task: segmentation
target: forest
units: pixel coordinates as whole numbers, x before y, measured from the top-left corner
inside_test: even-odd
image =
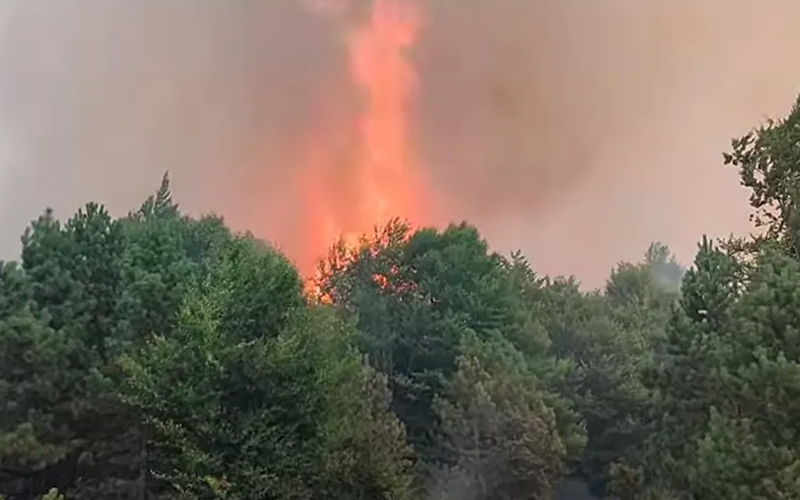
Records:
[[[655,242],[637,263],[619,263],[602,289],[586,292],[574,278],[538,275],[522,254],[499,255],[468,222],[441,229],[411,227],[397,219],[363,237],[357,247],[333,245],[309,287],[283,253],[249,234],[234,233],[218,216],[189,217],[171,197],[168,175],[154,195],[124,217],[113,218],[104,207],[92,202],[63,222],[48,209],[23,233],[18,261],[0,263],[0,496],[6,499],[255,500],[572,500],[563,485],[585,484],[595,497],[623,500],[769,500],[800,499],[800,100],[786,117],[763,124],[733,141],[719,168],[734,168],[749,191],[754,234],[746,237],[699,241],[694,263],[684,269],[664,245]]]

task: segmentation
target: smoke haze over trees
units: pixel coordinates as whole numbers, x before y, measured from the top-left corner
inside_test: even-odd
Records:
[[[800,4],[783,1],[733,6],[720,2],[546,2],[430,0],[426,31],[411,55],[422,81],[410,115],[436,206],[429,225],[410,225],[398,216],[354,240],[345,234],[319,258],[318,273],[309,279],[292,261],[301,246],[303,164],[318,135],[334,131],[324,161],[347,163],[358,106],[335,22],[294,1],[24,2],[0,1],[0,341],[0,500],[587,500],[735,500],[800,499],[800,97],[789,107],[800,73],[789,65],[800,46],[795,26]],[[329,189],[339,203],[353,202],[335,181]],[[313,8],[336,8],[332,0]]]
[[[415,111],[415,133],[445,219],[474,221],[499,249],[523,248],[540,270],[556,274],[575,274],[594,286],[602,284],[607,268],[620,259],[633,260],[651,240],[665,240],[684,262],[689,261],[699,235],[746,231],[744,197],[733,174],[714,168],[729,137],[786,107],[796,90],[800,70],[788,64],[800,45],[794,24],[800,5],[790,0],[730,4],[721,0],[657,2],[627,0],[526,2],[514,0],[434,0],[427,2],[429,23],[413,54],[421,79]],[[152,177],[169,168],[186,210],[195,213],[211,210],[223,213],[236,229],[249,229],[289,250],[297,246],[296,184],[309,136],[351,114],[356,97],[347,81],[345,57],[333,23],[309,13],[295,0],[219,2],[208,0],[157,2],[111,2],[95,0],[21,2],[0,0],[0,255],[15,256],[18,233],[43,205],[53,206],[58,213],[69,213],[87,199],[102,201],[118,215],[147,193]]]
[[[330,249],[312,283],[305,282],[284,254],[248,233],[234,233],[219,216],[188,217],[174,200],[167,174],[156,192],[123,218],[111,217],[104,206],[91,201],[64,222],[47,210],[24,231],[19,261],[0,262],[0,493],[7,500],[199,499],[530,500],[605,498],[624,500],[740,500],[800,498],[800,286],[798,172],[800,165],[800,98],[787,116],[734,139],[723,160],[749,191],[756,238],[699,241],[692,267],[683,268],[664,244],[652,243],[639,261],[618,263],[599,290],[582,291],[576,278],[539,275],[521,252],[495,254],[475,227],[465,222],[441,228],[412,228],[397,219],[363,236],[355,247],[342,240]]]

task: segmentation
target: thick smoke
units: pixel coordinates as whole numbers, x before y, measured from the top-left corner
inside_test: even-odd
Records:
[[[429,24],[413,56],[422,77],[414,130],[434,188],[448,218],[473,220],[502,249],[522,247],[542,272],[576,273],[590,285],[598,284],[618,259],[636,259],[654,238],[668,242],[685,261],[702,233],[719,235],[747,230],[746,197],[738,187],[735,172],[722,168],[720,155],[731,139],[767,116],[788,110],[800,82],[800,66],[793,65],[800,43],[795,21],[800,15],[800,3],[790,0],[766,0],[762,2],[619,0],[602,1],[428,0]],[[302,204],[297,185],[316,133],[323,134],[351,115],[357,102],[347,80],[345,56],[337,24],[328,17],[308,13],[299,0],[189,0],[118,2],[103,0],[0,0],[0,255],[12,255],[24,224],[49,204],[63,217],[87,199],[101,200],[117,212],[130,208],[155,188],[164,169],[172,171],[176,195],[188,210],[223,212],[233,225],[278,241],[290,250],[296,244]]]

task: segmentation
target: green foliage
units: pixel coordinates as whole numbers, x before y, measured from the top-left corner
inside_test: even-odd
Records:
[[[48,211],[34,223],[24,235],[21,266],[3,276],[14,282],[4,301],[16,307],[6,308],[0,340],[5,355],[15,357],[4,364],[0,386],[13,393],[1,419],[11,432],[9,436],[16,445],[7,448],[14,465],[5,471],[12,477],[30,477],[43,470],[52,470],[54,475],[69,483],[69,469],[92,469],[96,463],[117,455],[116,449],[126,446],[131,426],[119,405],[114,388],[112,344],[117,324],[117,303],[121,294],[124,239],[120,226],[102,207],[90,203],[62,226]],[[137,466],[132,461],[121,461],[104,471],[105,479],[86,481],[80,490],[73,492],[76,497],[132,477]],[[34,483],[22,486],[38,494],[47,492]]]
[[[797,257],[800,253],[800,213],[797,208],[800,197],[800,172],[798,168],[800,160],[800,96],[787,116],[778,120],[769,120],[763,125],[732,141],[732,150],[724,155],[724,162],[738,168],[742,184],[750,190],[750,204],[753,209],[751,218],[756,227],[766,231],[756,240],[762,242],[776,242],[785,250]]]
[[[130,402],[148,417],[161,445],[173,450],[155,472],[189,498],[214,498],[224,477],[226,498],[307,498],[325,494],[358,498],[370,491],[370,498],[404,498],[408,486],[403,464],[407,457],[404,433],[387,410],[379,379],[371,376],[352,346],[353,331],[324,307],[303,310],[297,275],[282,257],[248,239],[238,239],[222,247],[213,271],[204,281],[188,291],[176,330],[168,337],[157,337],[148,349],[125,358],[124,365],[129,376],[124,390]],[[271,304],[258,303],[246,294],[258,288],[269,295]]]
[[[800,448],[797,441],[800,417],[800,354],[796,324],[800,293],[800,263],[782,253],[766,251],[757,256],[754,265],[743,266],[729,253],[705,241],[701,245],[694,268],[686,274],[680,310],[676,311],[670,326],[668,347],[654,379],[654,431],[648,443],[648,473],[674,490],[687,492],[699,498],[793,498],[798,494],[797,471],[800,466]]]
[[[482,343],[473,337],[466,339],[457,363],[457,371],[447,385],[443,397],[437,397],[435,408],[441,420],[442,444],[446,469],[443,484],[451,489],[454,482],[461,482],[460,487],[470,490],[476,499],[537,497],[546,498],[552,494],[556,484],[564,475],[567,450],[559,435],[555,413],[548,405],[520,353],[502,341]]]
[[[70,448],[69,437],[59,435],[56,419],[63,410],[59,404],[61,394],[69,390],[63,379],[66,357],[70,352],[68,344],[63,337],[57,335],[31,313],[30,287],[20,269],[13,264],[0,264],[0,290],[8,291],[0,297],[0,401],[5,401],[3,417],[0,421],[0,464],[3,470],[26,470],[57,461],[64,457]]]
[[[569,362],[571,367],[561,387],[562,394],[571,402],[586,426],[588,442],[577,469],[598,495],[604,491],[609,465],[620,458],[638,454],[645,436],[643,417],[647,410],[650,397],[643,380],[644,373],[652,367],[654,350],[663,342],[665,320],[677,297],[676,293],[664,286],[656,270],[666,263],[674,262],[665,246],[653,244],[647,252],[643,261],[637,264],[622,263],[613,271],[603,292],[585,293],[580,290],[578,283],[570,279],[545,280],[537,298],[537,315],[552,339],[551,352],[559,359]]]
[[[322,300],[333,304],[342,314],[356,316],[359,333],[359,345],[375,367],[388,376],[393,395],[393,409],[408,430],[411,443],[425,462],[438,461],[442,451],[436,439],[440,418],[432,405],[456,371],[463,340],[472,335],[484,342],[501,338],[522,354],[529,367],[543,382],[548,402],[557,414],[559,429],[573,456],[580,453],[584,440],[569,403],[551,389],[563,379],[557,360],[547,354],[551,342],[537,318],[536,290],[541,286],[519,254],[508,259],[491,252],[475,228],[465,224],[453,225],[440,232],[433,229],[422,229],[415,232],[399,221],[395,221],[363,241],[358,249],[336,247],[322,267],[318,284]]]
[[[201,287],[205,293],[211,294],[220,308],[219,327],[229,334],[245,341],[267,335],[275,335],[283,328],[294,311],[304,305],[303,284],[299,275],[286,258],[263,243],[249,236],[228,239],[214,249],[212,260]]]

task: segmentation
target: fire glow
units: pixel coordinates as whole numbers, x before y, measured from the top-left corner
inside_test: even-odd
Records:
[[[306,225],[309,256],[315,260],[325,255],[328,248],[341,238],[349,247],[357,244],[358,238],[394,217],[400,217],[415,225],[423,222],[421,169],[412,144],[411,131],[411,109],[419,76],[405,54],[417,41],[421,25],[420,11],[410,0],[371,0],[368,16],[346,30],[345,44],[351,78],[365,104],[358,119],[354,149],[347,157],[346,165],[331,164],[332,158],[315,158],[309,168],[303,188],[308,209]],[[334,168],[333,177],[346,176],[347,193],[334,192],[337,187],[325,183],[324,171],[330,172]]]

